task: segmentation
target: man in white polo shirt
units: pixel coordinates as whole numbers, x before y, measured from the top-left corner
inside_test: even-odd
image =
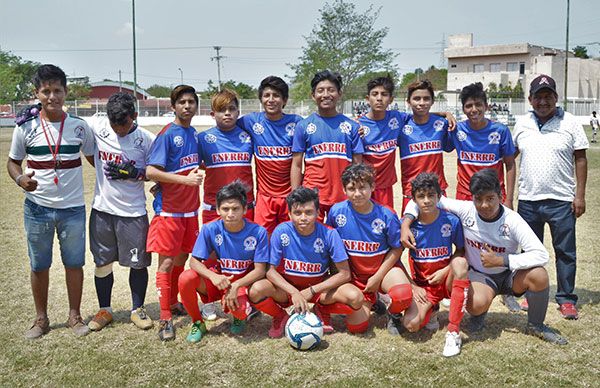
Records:
[[[578,319],[578,312],[576,308],[577,296],[574,292],[575,285],[576,259],[575,222],[585,211],[585,189],[587,177],[587,165],[586,150],[589,144],[582,125],[578,123],[573,115],[556,106],[558,98],[555,81],[550,76],[540,75],[531,82],[529,100],[534,110],[518,120],[513,131],[513,139],[520,155],[519,196],[518,211],[543,242],[544,224],[549,223],[556,258],[557,280],[556,300],[563,319]]]

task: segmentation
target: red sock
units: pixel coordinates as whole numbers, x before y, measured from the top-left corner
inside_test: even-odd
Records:
[[[410,284],[399,284],[401,285],[396,285],[390,288],[388,294],[392,301],[388,309],[391,314],[398,314],[404,311],[409,308],[412,302],[412,288]]]
[[[199,287],[201,278],[197,272],[191,269],[188,269],[179,276],[178,282],[178,286],[181,296],[181,300],[185,308],[192,320],[192,322],[203,321],[200,310],[198,306],[198,299],[197,288]]]
[[[160,320],[168,320],[172,319],[172,315],[170,309],[170,301],[169,303],[171,288],[171,273],[165,272],[156,272],[156,286],[158,294],[160,309]]]
[[[433,305],[427,312],[420,326],[420,330],[421,329],[426,326],[429,322],[434,308]]]
[[[284,309],[282,309],[280,305],[276,303],[275,299],[268,297],[256,303],[253,303],[256,308],[261,311],[273,317],[281,316],[286,313]]]
[[[350,333],[355,334],[363,333],[367,331],[369,326],[369,320],[367,320],[363,322],[358,324],[351,324],[347,323],[347,328]]]
[[[172,306],[178,303],[178,298],[179,290],[178,281],[179,277],[184,270],[184,266],[176,266],[174,265],[171,272],[171,287],[169,299],[171,307]]]
[[[470,283],[468,279],[454,279],[452,283],[452,288],[450,302],[448,331],[459,333],[459,325],[465,313],[468,288]]]

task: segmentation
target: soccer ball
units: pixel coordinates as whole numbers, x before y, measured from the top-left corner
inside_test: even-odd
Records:
[[[285,327],[285,334],[292,347],[299,350],[312,350],[319,346],[323,335],[323,326],[321,321],[314,313],[308,312],[304,314],[294,313],[288,320]]]

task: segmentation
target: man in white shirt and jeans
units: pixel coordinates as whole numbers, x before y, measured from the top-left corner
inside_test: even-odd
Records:
[[[587,177],[587,165],[586,150],[589,144],[582,125],[578,123],[573,115],[556,106],[558,98],[555,81],[550,76],[540,75],[531,82],[529,100],[534,110],[518,120],[513,130],[513,139],[520,155],[519,196],[518,212],[529,224],[539,239],[543,241],[544,224],[549,223],[556,258],[557,280],[556,300],[563,319],[578,319],[578,312],[576,308],[577,296],[574,292],[575,285],[576,263],[575,222],[585,211],[585,189]]]

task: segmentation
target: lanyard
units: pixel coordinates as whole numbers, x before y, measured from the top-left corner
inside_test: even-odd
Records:
[[[62,140],[62,136],[66,117],[66,114],[63,113],[57,141],[55,142],[52,134],[47,124],[45,124],[44,120],[40,115],[40,120],[47,144],[52,156],[54,163],[55,176],[54,181],[55,184],[58,184],[58,179],[57,170],[60,165],[60,160],[58,157],[60,149],[60,145]],[[50,140],[51,139],[55,146],[53,150]]]

